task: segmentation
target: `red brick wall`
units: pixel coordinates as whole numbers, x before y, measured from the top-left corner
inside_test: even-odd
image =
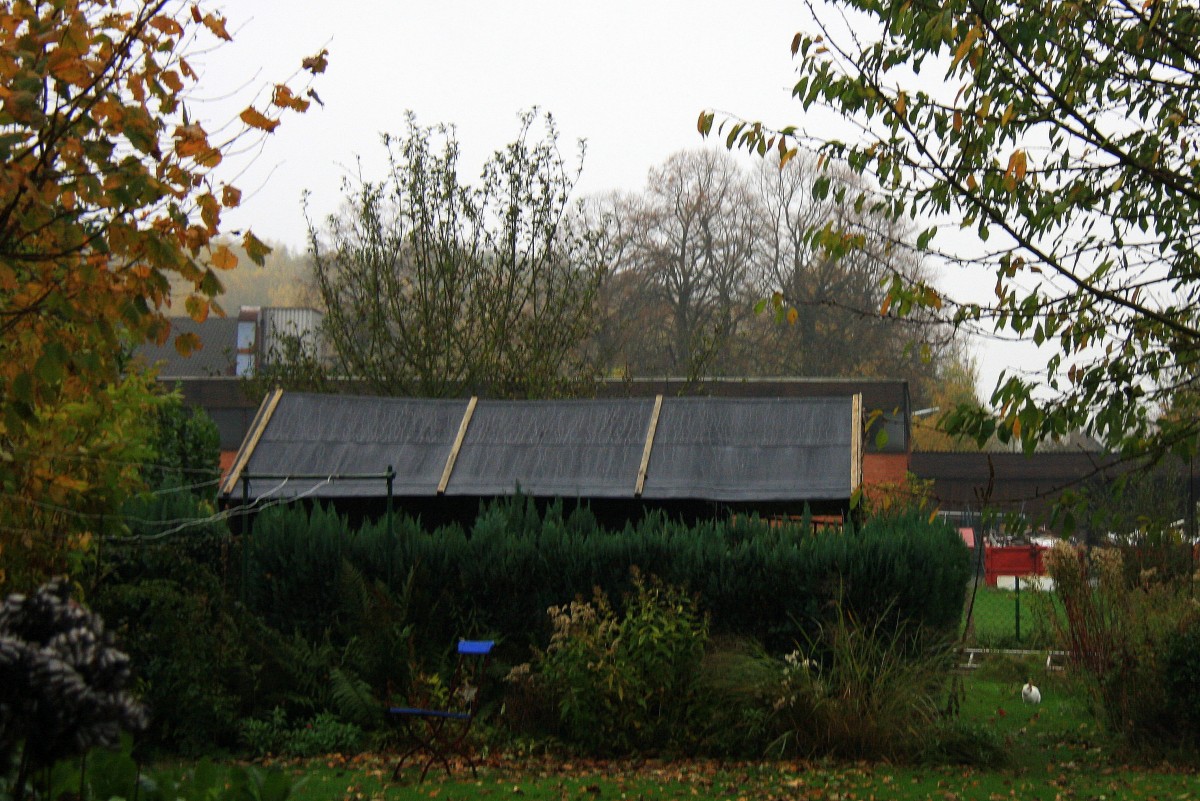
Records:
[[[868,453],[863,455],[863,483],[867,486],[874,484],[886,483],[896,485],[903,482],[908,468],[908,454],[880,454]]]

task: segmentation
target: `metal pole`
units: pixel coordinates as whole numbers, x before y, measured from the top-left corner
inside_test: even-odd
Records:
[[[241,548],[242,554],[242,564],[240,588],[240,598],[242,605],[246,605],[248,579],[249,573],[249,555],[248,551],[249,545],[249,516],[248,512],[249,476],[246,472],[242,475],[242,503],[241,510],[242,518],[241,522],[242,536]]]
[[[391,590],[393,583],[393,575],[392,568],[394,556],[394,529],[393,506],[393,494],[395,473],[393,466],[389,464],[386,472],[387,497],[386,501],[387,529],[387,539],[389,547],[386,557],[386,566],[387,588]]]
[[[396,475],[392,465],[388,465],[386,474],[387,494],[387,504],[386,508],[387,518],[387,530],[390,540],[394,535],[393,510],[393,492],[395,475]]]
[[[1195,484],[1194,469],[1194,456],[1189,454],[1188,511],[1187,517],[1188,525],[1188,540],[1189,556],[1191,569],[1189,575],[1189,595],[1194,594],[1196,567],[1195,561],[1197,545]]]

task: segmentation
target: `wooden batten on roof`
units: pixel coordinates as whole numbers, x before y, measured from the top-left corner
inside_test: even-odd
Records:
[[[278,387],[265,396],[256,414],[246,438],[236,455],[234,459],[233,465],[220,489],[221,494],[230,495],[240,480],[243,472],[251,457],[284,393],[282,389]]]
[[[437,488],[437,495],[443,495],[449,483],[453,469],[464,440],[478,401],[477,396],[471,396],[461,422]]]
[[[861,487],[863,476],[862,468],[863,458],[863,436],[864,424],[862,395],[857,393],[852,396],[851,409],[852,426],[851,431],[851,489],[852,493]]]
[[[655,399],[655,403],[647,430],[646,439],[636,481],[634,495],[639,498],[642,496],[652,451],[654,439],[662,406],[663,397],[660,393]]]

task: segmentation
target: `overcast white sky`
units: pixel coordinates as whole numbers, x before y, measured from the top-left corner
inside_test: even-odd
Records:
[[[242,209],[224,216],[225,229],[252,227],[258,237],[303,250],[306,230],[300,195],[308,189],[318,219],[337,209],[341,180],[361,156],[369,177],[382,177],[381,132],[402,133],[405,110],[413,110],[421,124],[454,123],[463,148],[461,165],[472,175],[490,153],[515,137],[518,113],[535,105],[555,115],[568,153],[578,137],[588,140],[579,193],[643,188],[648,171],[678,149],[707,146],[695,129],[699,112],[709,108],[781,125],[800,122],[801,108],[789,96],[795,73],[789,48],[795,31],[809,27],[804,4],[791,0],[366,0],[335,4],[310,0],[237,0],[222,7],[235,41],[191,60],[202,76],[192,107],[201,118],[227,119],[245,106],[256,88],[292,76],[302,58],[328,48],[329,68],[314,84],[325,105],[286,119],[234,183],[245,193]],[[1002,366],[1030,358],[1010,349],[979,347],[982,393],[986,399]],[[990,289],[994,276],[947,276],[951,282],[978,281]],[[755,157],[740,151],[736,155],[750,163]]]
[[[705,145],[695,128],[699,112],[711,107],[785,123],[799,112],[789,96],[793,73],[789,45],[805,14],[796,0],[442,0],[438,1],[366,0],[342,4],[304,0],[239,0],[224,7],[235,42],[205,57],[199,100],[289,76],[303,57],[328,47],[330,67],[314,84],[325,106],[285,120],[246,175],[236,182],[248,196],[242,214],[227,218],[235,227],[251,223],[259,236],[301,247],[306,233],[299,194],[310,189],[321,213],[334,210],[341,177],[360,155],[368,166],[381,163],[380,132],[403,133],[405,110],[412,110],[422,124],[455,123],[464,151],[463,165],[474,172],[484,158],[516,136],[519,112],[537,106],[555,115],[568,153],[578,137],[588,141],[580,192],[642,188],[649,169],[675,150]],[[202,115],[207,104],[193,103]]]

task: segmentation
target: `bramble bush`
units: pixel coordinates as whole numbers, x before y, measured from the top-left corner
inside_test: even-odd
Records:
[[[1171,744],[1188,747],[1200,742],[1200,696],[1195,689],[1200,668],[1200,605],[1192,594],[1189,577],[1162,576],[1152,568],[1131,579],[1119,548],[1095,548],[1085,551],[1060,542],[1047,555],[1047,565],[1066,613],[1062,636],[1087,681],[1108,726],[1135,746]]]
[[[554,630],[546,650],[536,650],[531,664],[517,666],[510,675],[510,681],[534,688],[557,712],[557,734],[566,742],[594,755],[671,750],[688,745],[689,732],[697,728],[696,715],[703,709],[698,675],[708,636],[708,618],[698,610],[695,600],[679,589],[633,571],[634,593],[626,599],[623,611],[618,614],[605,594],[597,589],[591,601],[576,600],[547,610]]]
[[[336,716],[328,713],[320,713],[308,720],[294,723],[289,722],[286,712],[277,706],[267,718],[246,720],[242,723],[241,732],[242,742],[255,757],[277,756],[306,757],[337,753],[356,753],[360,747],[364,737],[363,732],[357,725],[340,721]]]

